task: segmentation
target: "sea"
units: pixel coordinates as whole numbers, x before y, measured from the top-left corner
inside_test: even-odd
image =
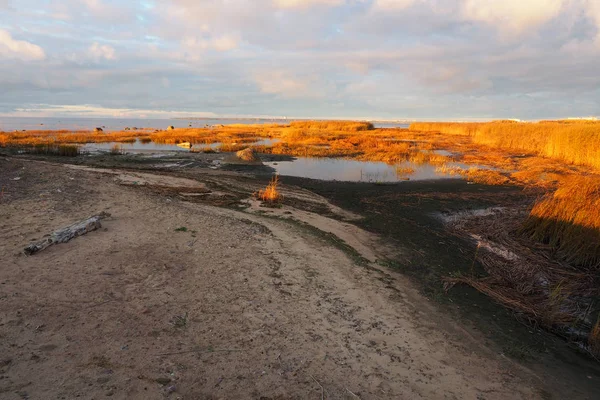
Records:
[[[233,119],[220,118],[210,119],[200,119],[196,118],[186,119],[145,119],[123,118],[70,118],[48,117],[0,117],[0,131],[6,132],[28,130],[53,130],[88,131],[98,127],[106,131],[119,131],[129,127],[159,129],[165,129],[171,125],[177,128],[191,127],[199,128],[216,125],[247,124],[268,124],[272,123],[285,124],[293,120],[286,119],[245,118]],[[373,121],[376,128],[391,128],[396,127],[407,128],[409,124],[400,122],[396,123],[388,121],[382,122]]]

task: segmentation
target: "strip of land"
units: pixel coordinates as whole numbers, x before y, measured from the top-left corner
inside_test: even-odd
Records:
[[[10,397],[97,397],[106,394],[124,398],[314,397],[351,398],[593,398],[598,388],[600,373],[590,351],[594,313],[577,307],[594,299],[593,248],[583,249],[588,258],[566,259],[560,248],[528,235],[522,224],[532,219],[532,205],[551,201],[573,180],[597,178],[592,166],[504,149],[482,148],[467,135],[401,130],[372,130],[359,124],[346,131],[320,126],[293,127],[301,136],[294,140],[289,127],[222,127],[217,140],[232,147],[163,155],[125,154],[121,151],[59,158],[50,153],[64,144],[46,144],[46,151],[23,152],[27,145],[6,143],[0,163],[1,254],[0,283],[2,352],[0,391]],[[397,184],[330,182],[282,176],[278,189],[284,198],[267,208],[254,195],[266,186],[272,173],[259,159],[282,160],[304,150],[368,160],[426,159],[428,163],[470,162],[492,166],[496,169],[460,172],[467,179]],[[102,212],[110,213],[102,228],[27,257],[22,249],[55,231]],[[155,133],[194,144],[215,140],[215,130],[178,130]],[[259,161],[236,160],[235,154],[225,152],[251,147]],[[280,139],[269,145],[250,145],[260,136]],[[568,342],[539,328],[568,336]],[[595,231],[578,237],[585,242]]]

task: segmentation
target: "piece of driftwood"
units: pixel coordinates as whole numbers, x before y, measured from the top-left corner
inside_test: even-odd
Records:
[[[101,220],[110,216],[107,212],[103,212],[87,219],[76,223],[52,233],[51,236],[41,241],[36,242],[29,245],[24,249],[24,253],[28,255],[34,254],[56,243],[65,243],[76,237],[101,228],[100,220]]]

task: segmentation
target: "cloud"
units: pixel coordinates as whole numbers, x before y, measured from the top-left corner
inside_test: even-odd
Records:
[[[255,81],[262,93],[281,95],[286,98],[295,98],[304,97],[311,94],[309,90],[309,83],[306,79],[301,79],[283,71],[266,71],[255,75]]]
[[[0,57],[22,59],[20,60],[28,61],[43,60],[46,56],[44,50],[39,46],[23,40],[15,40],[7,30],[0,29]]]
[[[32,104],[25,107],[16,108],[13,113],[0,113],[0,117],[4,115],[8,116],[12,115],[25,117],[30,116],[46,116],[50,117],[58,115],[68,117],[72,116],[101,117],[138,118],[208,118],[215,117],[215,114],[210,112],[188,112],[165,110],[158,110],[131,108],[114,108],[88,104],[68,105],[36,104]]]
[[[396,11],[405,9],[422,0],[375,0],[373,3],[373,9],[380,11]]]
[[[232,35],[225,35],[217,37],[211,38],[206,38],[191,36],[185,37],[182,41],[183,47],[192,54],[196,51],[213,50],[220,51],[222,52],[232,50],[238,47],[238,39]]]
[[[273,0],[274,6],[284,9],[304,9],[309,8],[315,6],[338,6],[343,4],[345,0]]]
[[[587,0],[586,14],[589,19],[595,23],[596,29],[596,35],[594,39],[595,45],[600,49],[600,2],[596,0]]]
[[[429,117],[494,116],[551,117],[550,113],[591,113],[600,101],[600,77],[597,73],[600,50],[600,0],[251,0],[186,0],[125,2],[117,0],[64,0],[58,3],[41,0],[11,0],[2,27],[21,40],[5,35],[0,39],[0,76],[1,110],[21,108],[32,100],[50,105],[89,104],[113,110],[165,110],[204,111],[225,114],[275,114],[292,116]],[[38,45],[37,59],[44,61],[23,63],[22,59],[34,60]]]
[[[88,49],[88,55],[94,60],[98,61],[102,59],[109,60],[116,60],[115,49],[108,45],[101,45],[95,41]]]
[[[118,19],[122,18],[125,14],[123,9],[101,0],[80,0],[86,7],[88,12],[95,17],[105,19]]]
[[[554,18],[558,15],[563,7],[570,0],[465,0],[463,10],[465,18],[475,21],[483,22],[491,25],[498,29],[505,34],[511,36],[520,34],[528,30],[533,30]]]

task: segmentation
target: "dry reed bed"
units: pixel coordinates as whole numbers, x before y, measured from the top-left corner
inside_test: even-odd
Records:
[[[586,121],[544,121],[536,123],[526,123],[507,121],[499,121],[486,123],[412,123],[409,130],[440,132],[446,134],[470,136],[474,143],[516,151],[520,151],[557,159],[569,163],[589,166],[600,169],[600,122]]]
[[[591,353],[600,358],[600,312],[593,302],[600,294],[600,123],[591,121],[546,121],[538,123],[520,123],[509,121],[498,121],[490,123],[458,123],[412,124],[410,130],[431,131],[459,138],[468,153],[461,158],[466,162],[493,164],[511,171],[509,179],[514,183],[543,189],[546,193],[538,198],[527,216],[513,222],[510,235],[506,235],[507,224],[498,222],[501,228],[495,229],[487,219],[481,225],[480,233],[497,242],[504,242],[505,246],[526,255],[517,262],[502,260],[484,251],[478,258],[489,274],[487,278],[463,277],[448,279],[449,284],[466,283],[551,330],[557,331],[568,336],[587,334],[587,346]],[[546,246],[542,252],[531,252],[537,243]],[[502,149],[502,154],[493,155],[493,149]],[[474,146],[480,146],[480,152],[470,152]]]
[[[555,258],[553,246],[534,241],[528,236],[521,235],[523,218],[527,215],[527,210],[512,210],[491,216],[467,218],[455,224],[454,228],[458,233],[478,238],[479,243],[475,257],[482,264],[488,275],[484,277],[475,276],[472,271],[469,275],[462,274],[444,279],[446,290],[459,283],[469,285],[516,312],[524,318],[535,324],[557,333],[569,339],[585,345],[593,356],[600,356],[598,321],[599,310],[595,300],[600,294],[600,280],[597,272],[592,269],[581,269]],[[494,251],[486,244],[493,244]]]

